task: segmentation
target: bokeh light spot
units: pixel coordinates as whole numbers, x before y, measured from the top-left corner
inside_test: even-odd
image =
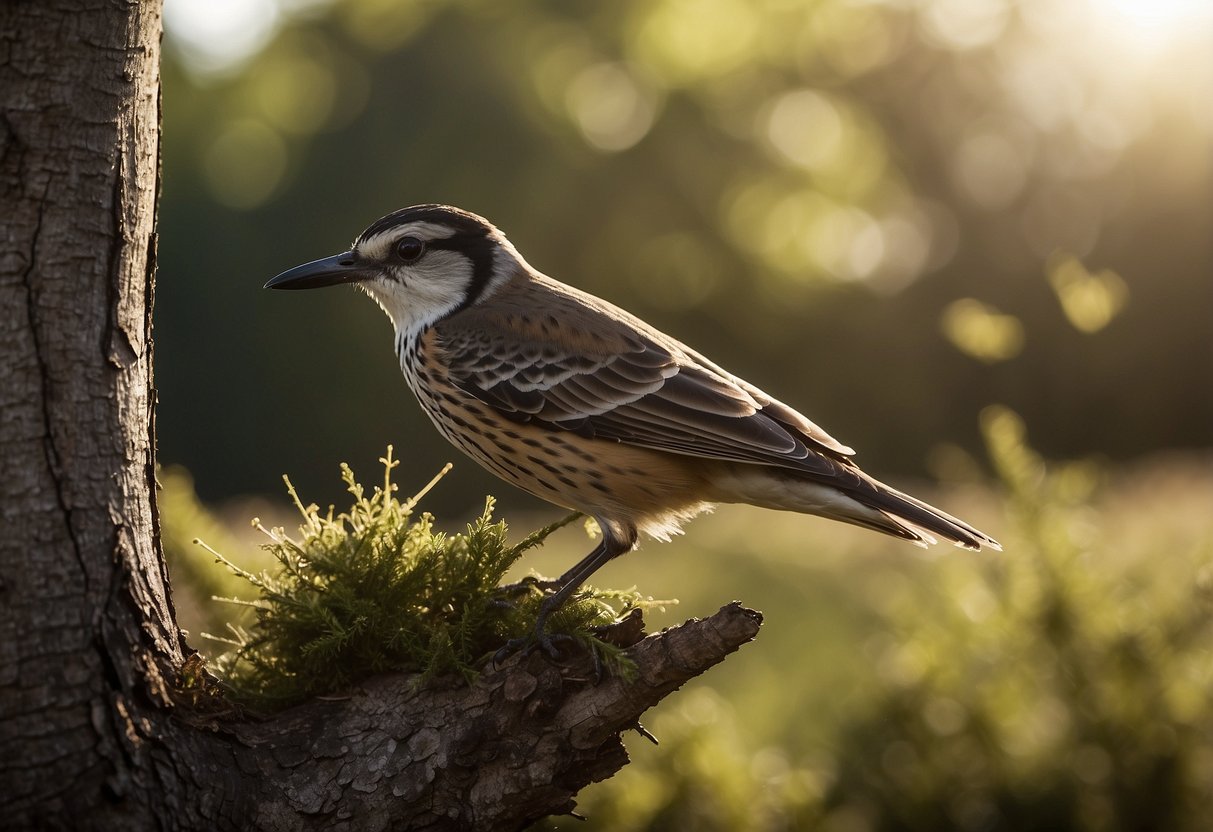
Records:
[[[268,200],[283,179],[287,166],[287,148],[279,134],[261,120],[243,119],[231,123],[219,134],[206,151],[203,161],[206,183],[213,196],[222,204],[238,210],[252,209]]]
[[[856,228],[852,241],[847,262],[851,277],[865,279],[873,275],[881,265],[886,255],[887,248],[883,226],[864,212],[856,212],[855,222]]]
[[[1107,269],[1093,274],[1075,257],[1058,255],[1051,258],[1047,266],[1048,279],[1058,298],[1066,318],[1079,331],[1089,334],[1097,332],[1107,326],[1128,302],[1128,286],[1117,273]]]
[[[563,118],[568,116],[567,107],[569,80],[595,62],[591,46],[584,32],[574,26],[554,23],[536,26],[528,33],[526,51],[530,57],[527,63],[527,74],[532,88],[540,103],[549,114]]]
[[[645,9],[635,42],[637,58],[656,76],[674,87],[707,77],[717,77],[737,68],[751,58],[759,28],[754,5],[742,0],[665,0],[642,5]]]
[[[279,128],[288,133],[307,135],[317,132],[326,124],[332,112],[337,93],[337,82],[332,70],[327,64],[306,55],[296,54],[264,61],[261,70],[250,79],[258,111]]]
[[[1022,324],[1016,317],[999,312],[994,308],[970,297],[950,303],[942,315],[941,323],[944,334],[963,353],[986,363],[994,363],[1012,358],[1021,351],[1024,339]]]
[[[1067,60],[1065,56],[1041,50],[1024,49],[1013,52],[1003,59],[1000,71],[1002,84],[1018,112],[1039,130],[1048,133],[1061,129],[1073,114],[1083,112],[1087,105],[1084,86],[1077,74],[1072,60]]]
[[[944,48],[958,51],[973,49],[991,44],[1001,36],[1006,26],[1010,11],[1005,0],[929,0],[920,12],[920,25],[927,41]]]
[[[931,226],[928,219],[920,215],[907,216],[901,213],[895,213],[881,220],[882,240],[885,250],[880,269],[874,276],[879,287],[887,291],[897,290],[914,280],[923,272],[931,252],[932,244]]]
[[[619,63],[601,63],[589,67],[580,72],[568,87],[566,102],[570,114],[586,140],[592,146],[603,151],[621,151],[633,146],[644,137],[652,125],[656,110],[654,98],[642,90],[634,77]]]
[[[359,2],[347,2],[340,5],[341,18],[347,31],[362,45],[377,52],[386,52],[400,47],[407,43],[429,18],[429,4],[394,0],[359,0]]]
[[[770,143],[783,159],[811,171],[818,171],[834,165],[838,162],[844,138],[843,120],[834,104],[825,96],[812,90],[799,90],[784,94],[775,100],[767,116],[765,134]]]
[[[166,37],[179,51],[183,60],[191,70],[201,75],[220,74],[234,70],[257,54],[272,38],[281,24],[281,10],[277,0],[165,0],[163,12]]]

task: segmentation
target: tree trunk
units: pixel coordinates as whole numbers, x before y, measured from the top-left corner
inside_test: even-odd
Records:
[[[160,18],[157,4],[18,2],[0,6],[0,175],[4,196],[4,236],[0,262],[2,368],[0,382],[3,535],[0,539],[0,718],[6,810],[66,821],[103,804],[122,806],[132,787],[136,713],[167,702],[160,673],[183,658],[155,528],[151,353],[151,298],[158,163]]]
[[[0,308],[0,475],[0,814],[7,828],[133,829],[342,828],[517,829],[546,814],[570,811],[579,788],[614,773],[627,760],[620,738],[645,709],[755,636],[761,618],[736,604],[630,647],[639,670],[636,679],[593,682],[584,661],[557,668],[537,654],[486,674],[473,687],[418,687],[410,677],[391,675],[372,680],[344,699],[309,703],[268,721],[242,721],[196,686],[201,676],[176,625],[158,534],[154,480],[154,400],[151,324],[159,138],[159,2],[13,0],[0,6],[0,180],[3,190]]]

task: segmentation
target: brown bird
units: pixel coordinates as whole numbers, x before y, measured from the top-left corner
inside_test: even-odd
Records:
[[[603,534],[596,548],[552,584],[536,623],[537,642],[553,652],[543,629],[547,618],[603,564],[636,546],[640,532],[664,540],[713,503],[745,503],[824,516],[925,545],[941,538],[968,549],[1001,548],[995,540],[960,520],[867,476],[851,459],[853,452],[797,411],[624,310],[535,271],[497,228],[481,217],[448,205],[417,205],[388,214],[363,231],[350,250],[285,271],[268,282],[266,288],[301,289],[353,283],[373,298],[391,318],[403,374],[428,416],[447,439],[493,473],[537,497],[594,516]]]

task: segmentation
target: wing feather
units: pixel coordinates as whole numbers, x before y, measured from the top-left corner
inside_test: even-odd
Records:
[[[594,298],[569,294],[554,298],[566,314],[550,314],[538,325],[522,303],[516,309],[505,303],[474,307],[437,325],[436,330],[452,382],[511,421],[674,453],[723,460],[773,465],[823,476],[836,476],[839,462],[852,452],[802,415],[631,316]]]

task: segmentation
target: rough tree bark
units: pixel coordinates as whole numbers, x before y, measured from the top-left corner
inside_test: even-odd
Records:
[[[267,721],[241,721],[182,682],[197,677],[175,619],[159,543],[154,484],[154,399],[151,328],[159,133],[159,3],[112,0],[31,0],[0,4],[0,186],[3,190],[0,253],[0,512],[0,815],[6,828],[125,829],[348,828],[517,829],[546,814],[569,811],[581,786],[609,776],[627,761],[619,736],[651,705],[755,636],[761,618],[738,605],[643,640],[630,649],[640,671],[634,681],[591,682],[584,663],[555,667],[536,654],[484,675],[475,687],[419,688],[405,675],[378,677],[343,699],[309,703]]]

